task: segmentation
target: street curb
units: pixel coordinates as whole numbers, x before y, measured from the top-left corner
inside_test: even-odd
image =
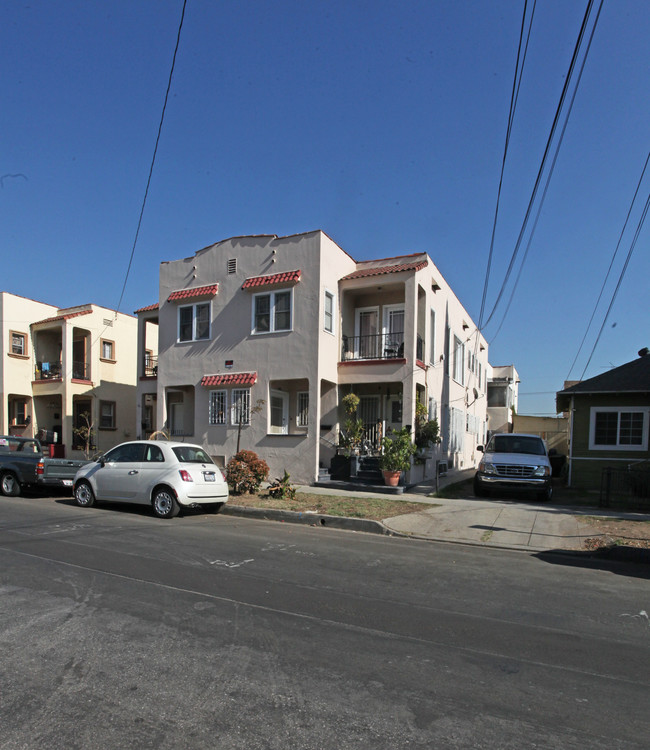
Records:
[[[520,545],[506,545],[451,538],[438,538],[421,536],[413,533],[394,531],[379,521],[336,516],[311,512],[303,512],[256,508],[226,504],[219,514],[248,518],[321,527],[375,534],[413,540],[455,544],[485,548],[525,552],[532,554],[545,554],[564,555],[586,559],[650,564],[650,549],[617,546],[598,550],[553,549]]]
[[[220,514],[298,524],[386,535],[397,535],[378,521],[329,515],[310,512],[287,511],[274,509],[265,509],[227,504],[221,509]]]

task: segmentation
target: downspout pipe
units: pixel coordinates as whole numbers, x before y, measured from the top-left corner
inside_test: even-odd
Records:
[[[569,462],[568,477],[567,486],[570,487],[572,486],[572,470],[573,448],[574,415],[574,397],[572,394],[571,399],[570,407],[569,438]]]

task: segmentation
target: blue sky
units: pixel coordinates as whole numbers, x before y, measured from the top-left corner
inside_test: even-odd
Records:
[[[121,310],[128,313],[157,300],[158,263],[188,256],[219,239],[246,234],[293,234],[321,228],[357,260],[427,251],[475,320],[479,319],[524,0],[337,1],[188,0],[171,90],[144,217]],[[4,271],[0,289],[61,306],[91,302],[117,307],[134,239],[161,114],[183,0],[23,0],[3,0],[0,39],[1,226],[0,243]],[[605,0],[543,209],[507,316],[502,302],[486,329],[492,365],[515,364],[520,374],[520,413],[554,414],[554,392],[560,389],[577,353],[623,227],[650,145],[650,4],[645,0]],[[588,0],[538,0],[506,165],[486,309],[491,311],[515,246]],[[648,291],[650,226],[644,226],[585,378],[636,358],[639,348],[650,345]],[[586,365],[625,260],[650,187],[650,173],[645,176],[592,328],[571,376],[578,379]],[[503,298],[509,298],[518,264]]]

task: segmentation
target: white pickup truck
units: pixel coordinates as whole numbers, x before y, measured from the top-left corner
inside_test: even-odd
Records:
[[[543,439],[536,435],[519,433],[498,433],[491,437],[486,447],[480,446],[476,448],[484,454],[474,478],[474,494],[478,497],[485,497],[493,490],[530,494],[534,493],[540,500],[550,500],[552,496],[552,470],[547,448]]]

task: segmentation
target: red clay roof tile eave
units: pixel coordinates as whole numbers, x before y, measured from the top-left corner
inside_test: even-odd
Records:
[[[205,285],[198,287],[189,288],[180,290],[176,290],[170,293],[167,299],[168,302],[189,299],[193,299],[199,297],[215,296],[218,292],[218,282],[210,285]]]
[[[289,283],[296,284],[301,280],[301,270],[290,271],[267,275],[252,277],[247,278],[242,285],[242,290],[248,289]]]
[[[140,313],[151,311],[159,309],[159,305],[160,304],[156,303],[138,309],[134,311],[134,315],[136,315]]]
[[[408,271],[419,271],[428,266],[428,260],[423,260],[419,262],[392,265],[360,269],[342,277],[341,281],[377,276]]]
[[[81,311],[59,315],[32,323],[31,325],[38,325],[42,324],[67,320],[76,317],[83,315],[89,314],[93,312],[92,310],[85,310]]]
[[[207,375],[203,376],[200,383],[201,386],[236,385],[254,385],[257,381],[257,372],[250,372],[246,373],[231,373]]]

